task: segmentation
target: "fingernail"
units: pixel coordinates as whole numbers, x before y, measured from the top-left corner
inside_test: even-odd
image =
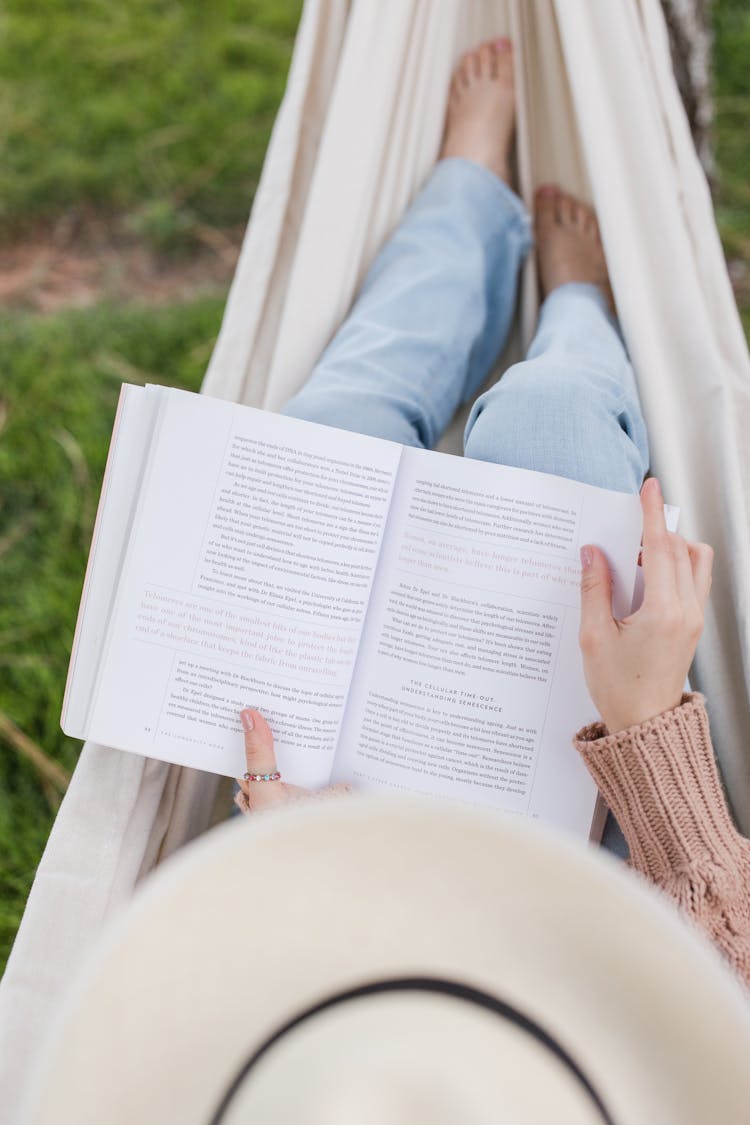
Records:
[[[555,185],[551,184],[543,184],[538,189],[538,194],[545,197],[550,197],[555,195],[557,190]]]
[[[660,499],[662,499],[662,492],[659,480],[655,477],[652,477],[652,488]]]
[[[585,570],[589,569],[593,563],[593,552],[590,546],[586,545],[580,548],[580,557],[582,568]]]
[[[504,51],[510,48],[510,39],[507,37],[499,37],[493,41],[493,45],[496,50],[500,51]]]
[[[246,732],[251,732],[254,728],[254,722],[251,710],[246,709],[241,712],[241,718],[242,724]]]

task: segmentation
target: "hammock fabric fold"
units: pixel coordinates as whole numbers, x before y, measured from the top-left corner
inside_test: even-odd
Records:
[[[509,33],[515,44],[519,89],[517,160],[520,192],[529,204],[536,184],[552,179],[593,201],[597,209],[623,330],[635,366],[651,441],[653,465],[670,500],[680,505],[682,533],[711,542],[717,550],[712,604],[695,667],[694,685],[706,693],[722,772],[741,828],[750,833],[750,531],[746,498],[750,484],[750,361],[726,271],[707,186],[695,153],[671,69],[667,36],[657,0],[414,0],[306,0],[285,97],[277,119],[221,330],[202,390],[208,394],[276,410],[297,390],[347,311],[369,262],[421,184],[438,152],[451,69],[462,50],[487,37]],[[0,1100],[6,1119],[13,1120],[70,976],[77,972],[103,924],[129,901],[138,882],[168,855],[227,815],[230,803],[226,780],[86,744],[44,853],[0,991]],[[533,266],[528,264],[522,281],[515,351],[530,339],[539,303]],[[460,418],[441,444],[447,450],[460,451]]]

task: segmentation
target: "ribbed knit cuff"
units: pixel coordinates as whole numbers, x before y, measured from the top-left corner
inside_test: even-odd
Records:
[[[637,726],[610,735],[601,722],[580,730],[574,741],[603,796],[620,825],[630,848],[631,865],[661,885],[706,863],[722,868],[735,866],[741,839],[731,820],[716,768],[703,696],[685,694],[679,706]]]

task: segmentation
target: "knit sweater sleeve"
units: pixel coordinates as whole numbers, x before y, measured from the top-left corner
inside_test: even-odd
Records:
[[[750,985],[750,841],[739,834],[732,823],[716,768],[703,697],[686,694],[678,707],[642,724],[610,735],[600,722],[578,732],[574,742],[630,845],[630,865],[660,887],[702,928],[746,982]]]

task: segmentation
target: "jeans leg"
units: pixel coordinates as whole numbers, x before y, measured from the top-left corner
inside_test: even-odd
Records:
[[[640,409],[635,380],[622,339],[605,300],[596,286],[572,282],[553,291],[542,306],[538,329],[526,360],[513,366],[474,404],[465,432],[465,455],[473,458],[546,472],[619,491],[637,492],[647,471],[649,458],[645,426]]]
[[[633,373],[617,326],[600,291],[594,286],[575,283],[560,287],[547,298],[541,310],[539,326],[526,361],[514,366],[474,404],[465,433],[465,454],[473,458],[550,473],[618,491],[637,492],[647,471],[649,458],[646,434]],[[608,813],[601,846],[622,858],[627,858],[627,844],[613,815]]]
[[[284,408],[284,414],[413,445],[432,447],[448,424],[460,402],[475,394],[504,344],[515,307],[519,268],[531,245],[530,222],[522,202],[509,187],[488,170],[468,160],[453,158],[440,161],[405,217],[373,263],[354,306],[303,387]]]

